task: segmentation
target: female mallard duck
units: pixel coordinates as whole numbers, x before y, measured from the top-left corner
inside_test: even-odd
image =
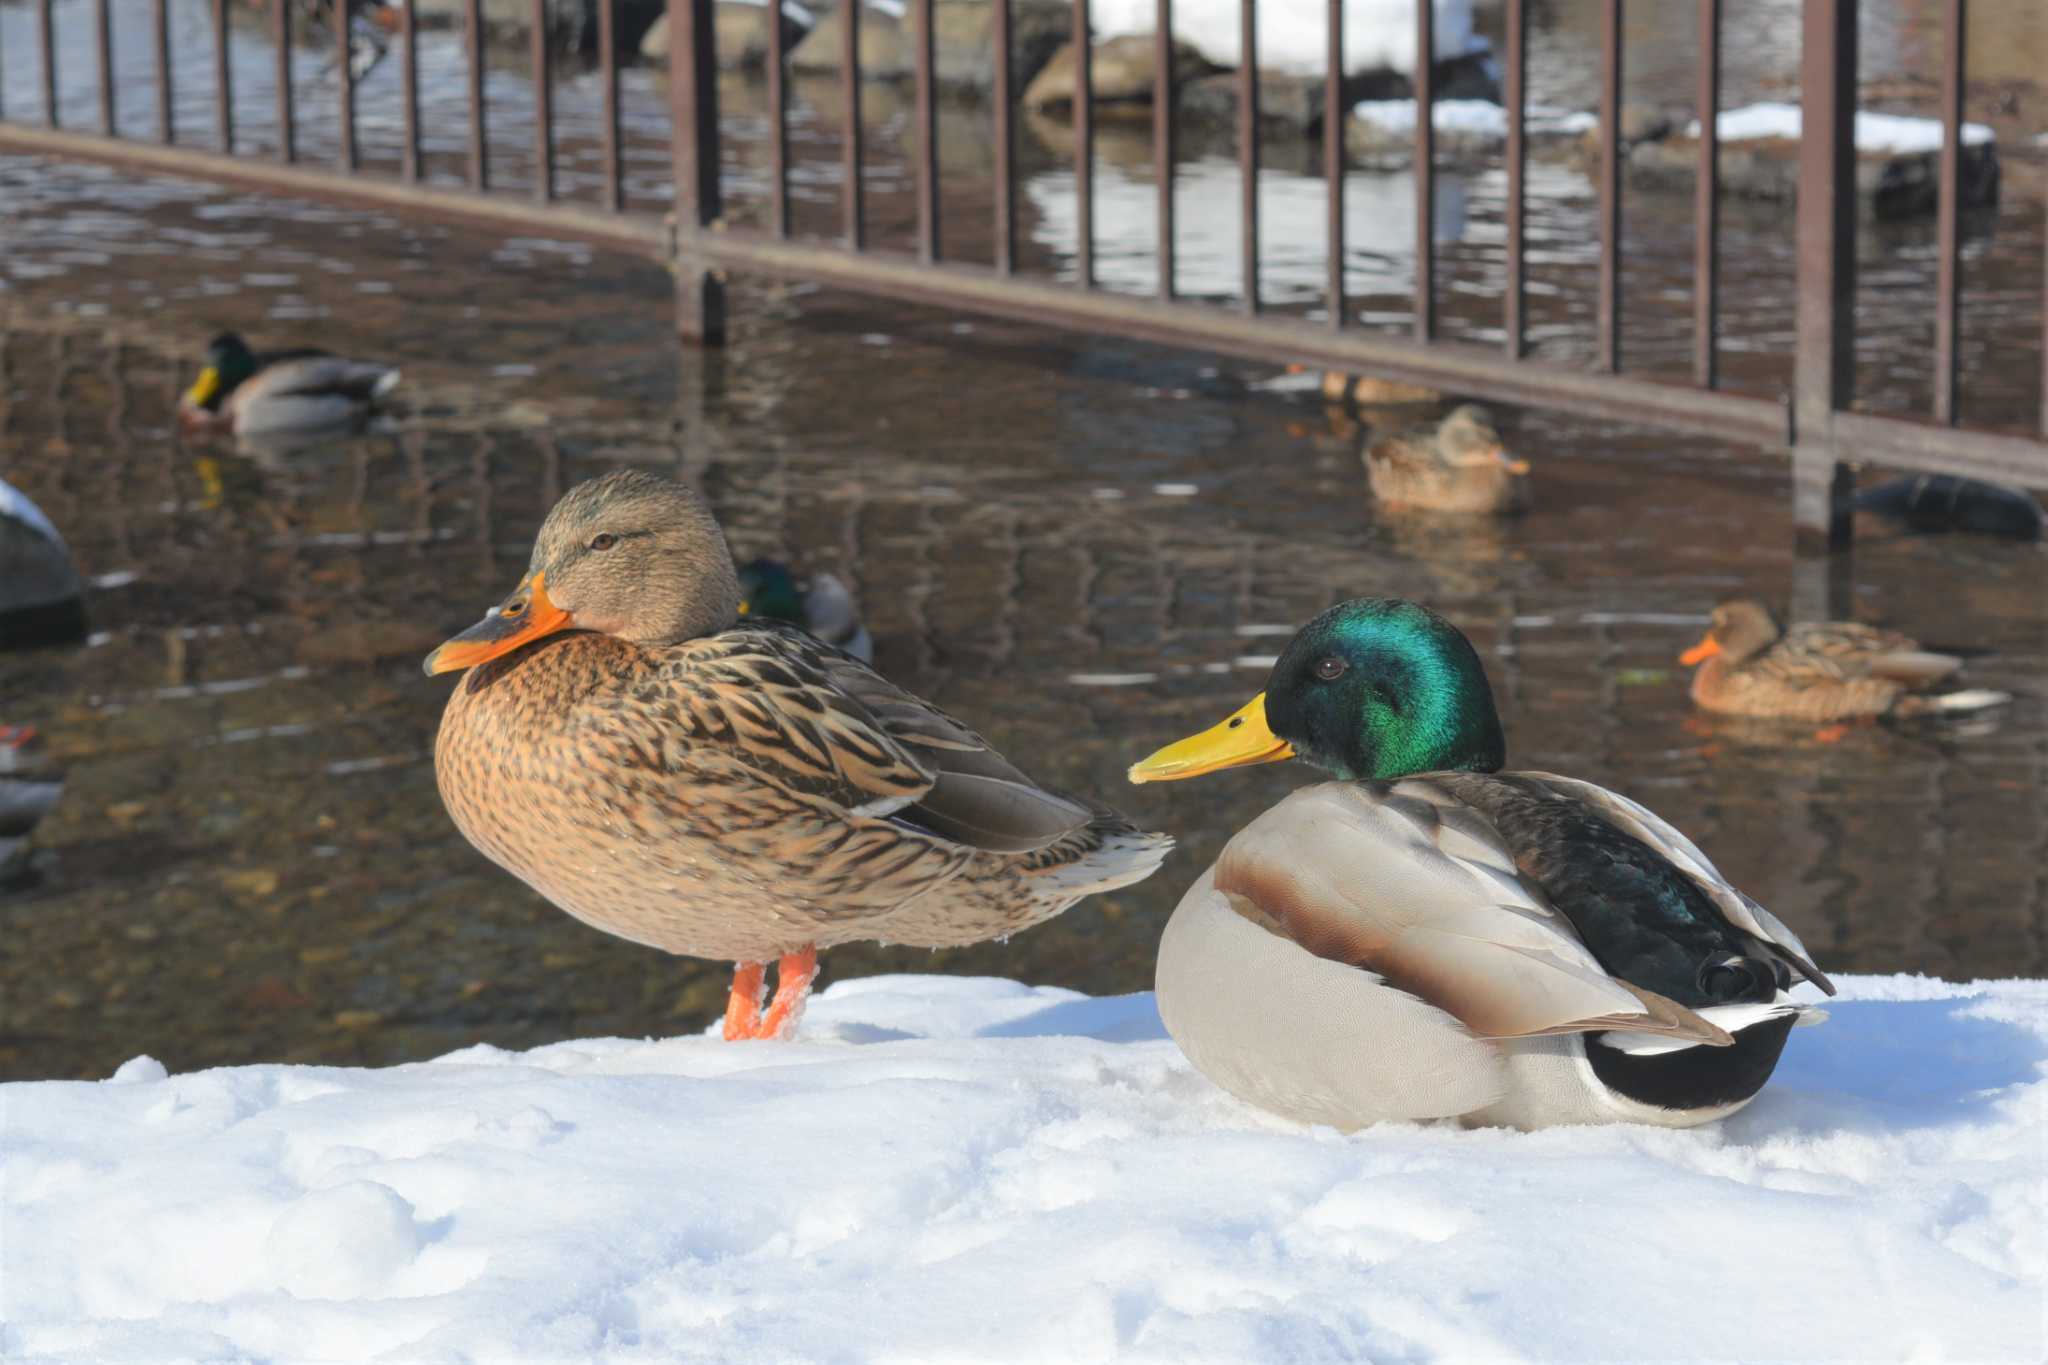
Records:
[[[349,427],[365,421],[376,403],[400,381],[400,371],[387,365],[346,359],[318,349],[305,348],[258,354],[235,332],[217,335],[209,345],[206,364],[180,403],[180,421],[191,430],[227,430],[243,436],[263,436]]]
[[[737,571],[742,595],[739,613],[797,624],[817,638],[867,663],[873,662],[873,641],[860,618],[855,600],[845,584],[831,573],[815,573],[808,582],[798,584],[785,564],[764,558],[752,561]]]
[[[1370,444],[1363,455],[1371,489],[1378,499],[1390,505],[1446,512],[1502,515],[1522,512],[1529,506],[1528,462],[1508,457],[1500,435],[1484,408],[1468,403],[1457,408],[1440,422],[1427,423]]]
[[[1907,635],[1850,622],[1803,623],[1785,630],[1763,604],[1739,598],[1716,606],[1706,636],[1679,657],[1682,664],[1697,667],[1689,692],[1695,703],[1708,711],[1757,717],[1775,717],[1816,724],[1891,714],[1896,716],[1973,710],[2010,700],[2006,694],[1977,688],[1938,696],[1914,695],[1953,674],[1963,663],[1957,656],[1928,651]]]
[[[620,471],[571,489],[542,524],[526,577],[496,609],[427,657],[428,674],[466,668],[445,709],[435,751],[438,785],[457,826],[482,852],[570,914],[610,933],[672,952],[736,962],[725,1037],[787,1037],[816,972],[816,949],[864,939],[943,948],[1003,937],[1052,917],[1086,895],[1138,882],[1157,868],[1172,840],[1139,830],[1107,807],[1039,787],[959,723],[845,655],[780,622],[738,618],[740,590],[723,534],[701,499],[683,486],[641,471]],[[765,963],[780,958],[778,991],[765,1016],[760,1007]]]
[[[0,479],[0,648],[28,648],[76,642],[85,638],[84,587],[61,535],[40,508],[12,485]]]
[[[1468,640],[1448,622],[1413,602],[1359,598],[1328,610],[1299,632],[1274,667],[1266,690],[1220,726],[1161,750],[1131,769],[1132,781],[1175,780],[1227,767],[1299,756],[1340,779],[1298,790],[1243,828],[1180,902],[1164,934],[1157,966],[1157,1002],[1170,1033],[1197,1068],[1238,1097],[1289,1117],[1352,1129],[1377,1121],[1440,1118],[1524,1128],[1621,1120],[1684,1127],[1734,1112],[1755,1097],[1773,1070],[1790,1028],[1809,1012],[1784,992],[1797,976],[1833,993],[1794,934],[1727,882],[1685,836],[1635,802],[1586,782],[1537,772],[1501,773],[1505,745],[1484,668]]]

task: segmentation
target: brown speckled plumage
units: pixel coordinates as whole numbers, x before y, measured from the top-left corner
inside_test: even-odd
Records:
[[[1716,651],[1700,663],[1691,683],[1691,697],[1703,709],[1730,714],[1781,718],[1817,724],[1884,714],[1898,708],[1910,695],[1954,673],[1962,661],[1954,656],[1926,651],[1907,635],[1851,622],[1804,623],[1783,630],[1765,606],[1750,600],[1735,600],[1717,606],[1703,648],[1711,642]]]
[[[841,652],[776,622],[735,624],[731,563],[715,524],[688,490],[644,474],[614,475],[570,492],[542,530],[529,583],[545,574],[545,596],[574,618],[571,626],[469,669],[450,697],[436,745],[436,775],[451,816],[476,847],[571,914],[607,932],[676,953],[743,962],[864,939],[939,948],[1001,937],[1048,919],[1085,895],[1139,881],[1156,867],[1172,841],[1139,831],[1105,807],[1038,788],[970,731]],[[617,534],[603,552],[586,548],[594,531]]]
[[[1526,511],[1530,500],[1527,464],[1507,458],[1500,436],[1483,407],[1462,404],[1440,422],[1429,422],[1370,444],[1363,456],[1374,497],[1391,506],[1457,513],[1504,515]]]

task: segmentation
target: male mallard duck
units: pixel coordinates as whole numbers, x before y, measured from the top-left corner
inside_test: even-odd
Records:
[[[669,951],[737,963],[725,1024],[726,1038],[787,1037],[816,972],[816,949],[864,939],[942,948],[1003,937],[1054,916],[1084,896],[1143,880],[1171,848],[1169,837],[1140,831],[1107,807],[1039,787],[959,723],[845,655],[780,622],[739,618],[740,586],[719,525],[688,488],[642,471],[620,471],[571,489],[543,522],[525,578],[500,605],[427,657],[428,674],[466,668],[445,709],[435,751],[438,785],[456,825],[482,852],[570,914],[610,933]],[[767,959],[780,958],[778,992],[765,1016],[760,1003]]]
[[[40,508],[12,485],[0,479],[0,648],[27,648],[74,642],[85,637],[84,587],[61,535]]]
[[[1370,444],[1363,455],[1371,489],[1378,499],[1391,505],[1455,513],[1508,514],[1524,511],[1530,502],[1527,461],[1510,458],[1485,408],[1465,403],[1439,422],[1426,423]]]
[[[1816,724],[1889,714],[1898,716],[1973,710],[2011,700],[2007,694],[1978,688],[1937,696],[1913,695],[1953,674],[1963,663],[1959,657],[1925,650],[1909,636],[1852,622],[1802,623],[1785,630],[1763,603],[1738,598],[1715,607],[1707,635],[1679,657],[1683,665],[1697,665],[1689,695],[1702,709],[1729,714],[1787,719]]]
[[[1903,477],[1855,493],[1854,507],[1904,524],[1909,530],[1925,532],[1959,531],[2031,541],[2042,538],[2044,517],[2040,504],[2025,489],[1959,476],[1922,473]]]
[[[740,614],[790,622],[864,662],[873,662],[873,641],[860,619],[853,595],[841,580],[829,573],[815,573],[807,583],[799,584],[784,564],[761,557],[738,569],[741,594]]]
[[[30,834],[58,800],[64,785],[63,774],[47,760],[35,730],[27,726],[0,725],[0,885],[16,879]]]
[[[202,430],[229,430],[248,437],[346,427],[361,423],[400,380],[399,370],[381,364],[346,359],[318,349],[304,348],[258,354],[236,332],[218,334],[209,345],[205,367],[180,402],[180,420],[186,427]]]
[[[1197,1068],[1240,1098],[1289,1117],[1351,1129],[1378,1121],[1444,1118],[1525,1128],[1622,1120],[1684,1127],[1734,1112],[1755,1096],[1772,1072],[1789,1030],[1807,1011],[1784,992],[1797,976],[1833,993],[1794,934],[1728,883],[1686,837],[1636,802],[1587,782],[1536,772],[1501,772],[1505,745],[1485,671],[1469,641],[1447,621],[1413,602],[1359,598],[1328,610],[1294,636],[1261,694],[1216,728],[1158,751],[1131,769],[1132,781],[1176,780],[1227,767],[1299,756],[1340,779],[1297,790],[1243,828],[1180,902],[1163,936],[1157,967],[1157,1002],[1170,1033]]]

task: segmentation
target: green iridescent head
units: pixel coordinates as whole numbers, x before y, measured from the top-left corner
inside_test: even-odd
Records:
[[[1227,767],[1297,756],[1344,780],[1385,780],[1430,771],[1498,771],[1504,759],[1504,739],[1483,664],[1462,632],[1426,607],[1405,600],[1360,598],[1329,608],[1297,633],[1275,665],[1265,691],[1219,726],[1155,753],[1131,769],[1132,781],[1173,780]]]
[[[759,616],[801,624],[805,623],[803,598],[788,568],[777,561],[764,558],[754,560],[738,570],[742,599],[741,614]]]

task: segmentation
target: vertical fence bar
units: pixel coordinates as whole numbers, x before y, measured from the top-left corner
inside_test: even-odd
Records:
[[[709,346],[723,345],[725,338],[725,293],[722,277],[693,256],[692,245],[722,217],[716,53],[714,43],[714,6],[710,0],[666,0],[671,39],[669,85],[674,186],[674,216],[679,246],[675,263],[679,334],[686,340]]]
[[[344,175],[353,172],[357,165],[356,125],[349,8],[349,0],[331,0],[336,52],[336,75],[338,127],[337,166]]]
[[[620,212],[624,205],[621,171],[617,17],[619,0],[597,0],[600,92],[600,157],[602,165],[601,204],[608,212]],[[780,58],[780,9],[772,5],[771,33],[775,35],[776,45],[771,51]],[[772,85],[779,90],[778,70],[771,78]]]
[[[1802,542],[1822,541],[1831,548],[1847,544],[1851,530],[1849,468],[1839,460],[1832,432],[1832,414],[1847,407],[1853,395],[1856,214],[1854,119],[1856,109],[1858,0],[1805,0],[1801,64],[1802,120],[1796,224],[1798,288],[1793,411],[1794,528]]]
[[[1941,104],[1943,135],[1938,188],[1938,263],[1933,414],[1936,421],[1950,426],[1958,421],[1958,337],[1961,273],[1959,221],[1960,169],[1965,77],[1966,0],[1946,0],[1943,25],[1944,39]]]
[[[277,116],[280,160],[288,164],[296,160],[296,135],[292,88],[292,18],[290,8],[291,0],[272,0],[272,18],[276,76]]]
[[[229,0],[212,0],[211,15],[214,43],[214,76],[217,141],[222,152],[231,155],[234,150],[234,128],[232,58]]]
[[[465,0],[465,36],[469,124],[469,152],[468,177],[470,186],[480,191],[488,187],[488,157],[485,104],[485,66],[482,0]]]
[[[1084,290],[1094,286],[1093,248],[1094,243],[1092,192],[1093,186],[1092,98],[1092,57],[1089,0],[1073,0],[1072,38],[1076,61],[1075,92],[1073,103],[1074,174],[1077,233],[1076,256],[1078,282]]]
[[[841,70],[844,132],[842,198],[845,243],[850,250],[859,251],[863,245],[863,216],[861,95],[859,61],[860,0],[841,0],[840,10],[842,29]]]
[[[1240,0],[1240,59],[1237,89],[1239,162],[1241,203],[1241,265],[1244,310],[1255,315],[1260,309],[1259,267],[1259,88],[1256,34],[1257,0]]]
[[[916,182],[918,225],[918,259],[929,265],[938,261],[940,254],[939,229],[936,94],[934,68],[934,0],[916,0],[914,46],[916,121]]]
[[[1417,341],[1433,340],[1436,328],[1434,274],[1434,142],[1433,113],[1434,15],[1431,0],[1416,0],[1416,45],[1413,76],[1415,128],[1414,167],[1415,201],[1415,236],[1414,331]]]
[[[1509,358],[1519,360],[1526,352],[1526,267],[1525,244],[1526,206],[1526,75],[1527,69],[1526,0],[1508,0],[1506,9],[1504,93],[1508,118],[1508,134],[1505,152],[1505,291],[1503,303],[1503,346]]]
[[[994,267],[999,274],[1009,275],[1015,270],[1014,153],[1014,132],[1012,124],[1013,80],[1011,57],[1011,0],[994,0],[992,34],[994,65],[992,90],[994,205]]]
[[[157,130],[159,142],[170,145],[175,139],[174,93],[170,46],[170,27],[169,0],[152,0],[152,38],[156,72]]]
[[[1328,0],[1325,80],[1323,110],[1323,170],[1326,183],[1327,300],[1330,327],[1341,331],[1347,323],[1345,256],[1345,109],[1343,97],[1343,56],[1344,0]]]
[[[110,138],[117,133],[116,98],[112,57],[111,0],[95,0],[95,42],[99,88],[101,131]],[[221,26],[221,16],[226,0],[214,0],[217,52],[224,30]]]
[[[422,174],[419,121],[416,0],[402,0],[400,11],[402,46],[400,73],[402,92],[402,123],[401,176],[407,183],[418,183]]]
[[[534,102],[535,199],[543,205],[553,200],[555,192],[555,175],[553,135],[552,77],[546,0],[532,0],[530,48]]]
[[[54,36],[53,0],[39,0],[37,7],[37,34],[40,59],[40,75],[46,124],[53,129],[60,127],[57,87],[57,71]]]
[[[1620,361],[1619,323],[1621,250],[1621,195],[1620,174],[1622,137],[1620,111],[1622,80],[1622,0],[1602,0],[1600,47],[1600,155],[1598,172],[1600,240],[1595,368],[1609,372],[1618,372]]]
[[[1693,379],[1700,388],[1711,389],[1717,385],[1718,273],[1718,113],[1721,70],[1721,0],[1698,0],[1698,85],[1696,101],[1701,126],[1695,192],[1694,332]]]
[[[1158,298],[1169,302],[1175,294],[1175,168],[1174,164],[1176,120],[1172,27],[1172,0],[1156,0],[1152,121],[1158,251]]]
[[[768,46],[766,63],[767,93],[770,117],[771,231],[778,238],[788,238],[790,230],[790,211],[788,199],[788,100],[785,80],[786,56],[783,19],[779,6],[780,0],[770,0],[768,7]]]

